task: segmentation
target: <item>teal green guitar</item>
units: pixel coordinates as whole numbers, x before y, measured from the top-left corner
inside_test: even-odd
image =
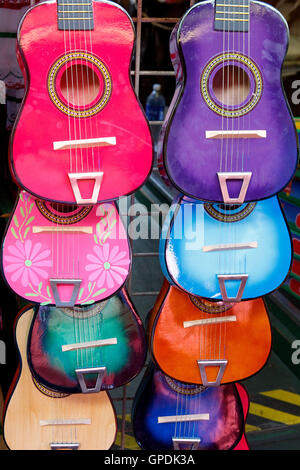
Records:
[[[59,308],[51,306],[41,306],[36,309],[28,340],[28,362],[32,373],[36,380],[49,388],[66,393],[90,393],[122,386],[132,380],[140,371],[144,365],[146,354],[146,345],[143,325],[125,289],[105,301],[90,306],[67,308]]]

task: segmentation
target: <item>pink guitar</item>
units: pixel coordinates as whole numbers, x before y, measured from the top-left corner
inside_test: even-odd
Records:
[[[2,248],[2,268],[5,280],[14,292],[29,301],[43,305],[55,305],[59,307],[72,307],[76,305],[86,305],[103,300],[113,295],[124,285],[131,268],[131,251],[125,228],[119,216],[116,205],[112,202],[87,206],[66,206],[36,199],[24,191],[21,191],[13,214],[8,225]]]
[[[111,200],[134,192],[144,183],[151,171],[153,159],[152,140],[149,126],[132,86],[130,78],[130,68],[134,37],[134,30],[132,20],[124,9],[111,1],[75,0],[52,0],[33,6],[24,16],[19,26],[17,47],[18,58],[27,86],[26,93],[12,133],[10,148],[10,168],[16,183],[36,197],[66,204],[86,205]]]

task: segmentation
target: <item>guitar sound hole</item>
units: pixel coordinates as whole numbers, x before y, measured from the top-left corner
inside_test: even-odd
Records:
[[[219,206],[220,210],[225,211],[232,211],[236,210],[240,208],[240,205],[228,204],[218,204],[218,208]]]
[[[100,88],[99,78],[92,68],[84,64],[72,64],[62,74],[60,81],[60,90],[62,95],[67,102],[77,106],[86,106],[93,102],[99,94]]]
[[[222,103],[227,106],[237,106],[244,102],[249,95],[251,89],[250,80],[248,75],[246,71],[240,67],[235,65],[227,65],[217,71],[213,79],[213,91],[218,101]]]
[[[56,212],[61,213],[67,213],[74,212],[78,207],[79,206],[70,205],[55,203],[50,203],[51,206]]]

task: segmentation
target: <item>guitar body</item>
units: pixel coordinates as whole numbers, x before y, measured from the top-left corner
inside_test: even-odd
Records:
[[[240,383],[235,383],[242,404],[244,415],[244,420],[246,424],[246,422],[249,410],[250,400],[248,394],[248,393],[244,385]],[[246,435],[245,431],[240,441],[234,449],[235,450],[250,450],[250,448]]]
[[[207,361],[204,378],[213,383],[216,379],[220,366],[212,365],[212,361],[227,361],[224,371],[220,376],[220,383],[224,384],[243,380],[253,375],[263,368],[269,357],[272,339],[271,328],[267,312],[262,299],[258,299],[231,304],[220,302],[210,302],[200,298],[191,296],[175,287],[169,285],[165,291],[164,298],[158,301],[151,312],[149,325],[151,325],[150,346],[153,358],[160,369],[169,376],[182,382],[198,384],[203,384],[203,376],[197,361]]]
[[[113,445],[116,435],[116,415],[109,396],[106,391],[91,395],[79,394],[65,395],[50,390],[33,381],[26,359],[28,334],[34,315],[34,310],[30,307],[18,318],[16,326],[16,339],[21,359],[20,370],[16,377],[7,400],[4,417],[3,430],[5,441],[10,450],[51,450],[51,443],[57,448],[70,449],[78,444],[78,450],[107,450]]]
[[[192,6],[180,22],[177,35],[178,50],[184,73],[181,89],[164,134],[164,166],[171,183],[183,194],[206,201],[225,202],[217,173],[251,173],[251,178],[242,202],[256,201],[275,195],[287,185],[296,170],[298,157],[296,128],[282,86],[281,71],[288,45],[288,28],[283,16],[271,6],[250,0],[249,32],[215,30],[214,25],[214,15],[226,2],[221,2],[219,7],[215,7],[215,1],[204,1]],[[226,183],[230,198],[239,198],[242,180],[229,177]],[[238,20],[237,16],[230,16],[232,10],[229,3],[225,8],[225,16]]]
[[[171,189],[175,189],[174,188],[169,179],[167,173],[165,169],[164,160],[164,156],[163,151],[165,134],[168,128],[169,124],[174,108],[180,95],[183,77],[183,73],[177,47],[177,33],[179,25],[179,22],[177,22],[170,35],[169,46],[170,56],[175,75],[176,85],[173,97],[169,106],[163,123],[161,127],[157,144],[157,163],[160,176],[165,184]]]
[[[231,301],[248,300],[264,296],[278,288],[284,281],[291,267],[292,250],[290,233],[277,197],[273,197],[254,203],[250,203],[237,206],[228,206],[206,203],[180,196],[172,206],[163,226],[160,242],[160,262],[164,275],[170,283],[195,296],[216,300]]]
[[[133,89],[130,77],[130,67],[134,38],[133,24],[125,10],[115,3],[104,0],[92,2],[94,30],[58,30],[57,5],[53,0],[33,7],[23,16],[18,33],[18,53],[20,65],[26,78],[27,88],[23,103],[12,133],[10,152],[11,172],[18,185],[39,198],[69,204],[88,204],[95,189],[94,203],[111,200],[136,191],[145,181],[152,169],[152,139],[148,123]],[[70,174],[78,175],[79,179],[72,180]],[[93,177],[98,172],[102,173],[97,180]],[[103,139],[96,143],[92,139]],[[75,192],[79,187],[79,197]]]
[[[36,199],[22,190],[8,225],[2,248],[2,268],[5,279],[9,286],[20,296],[35,303],[62,306],[86,305],[103,300],[113,295],[122,288],[131,270],[131,250],[126,231],[118,212],[116,204],[112,202],[87,206],[65,206]]]
[[[110,389],[124,385],[134,378],[142,369],[146,356],[146,344],[143,326],[124,288],[120,293],[101,303],[91,307],[67,309],[61,309],[47,306],[36,308],[28,340],[28,362],[32,373],[38,382],[43,384],[47,387],[66,393],[78,393],[82,392],[75,369],[96,368],[105,367],[105,374],[102,380],[101,390]],[[96,375],[92,373],[84,378],[88,389],[94,388]],[[102,340],[104,344],[98,344]]]
[[[201,439],[193,450],[231,450],[236,446],[242,437],[244,429],[244,418],[242,406],[238,393],[234,384],[205,388],[193,385],[187,385],[171,379],[152,366],[146,371],[134,400],[132,414],[132,421],[135,438],[142,449],[149,450],[174,450],[173,438],[180,439]],[[184,421],[184,415],[207,414],[206,419],[188,420]],[[173,417],[174,422],[158,422],[167,417]],[[191,450],[191,446],[186,449],[182,443],[181,450]]]

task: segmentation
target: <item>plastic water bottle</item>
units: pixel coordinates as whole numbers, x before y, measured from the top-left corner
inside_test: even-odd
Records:
[[[163,121],[165,114],[165,105],[166,105],[164,96],[161,93],[161,84],[154,84],[153,89],[151,93],[148,97],[146,101],[146,115],[149,121]]]

